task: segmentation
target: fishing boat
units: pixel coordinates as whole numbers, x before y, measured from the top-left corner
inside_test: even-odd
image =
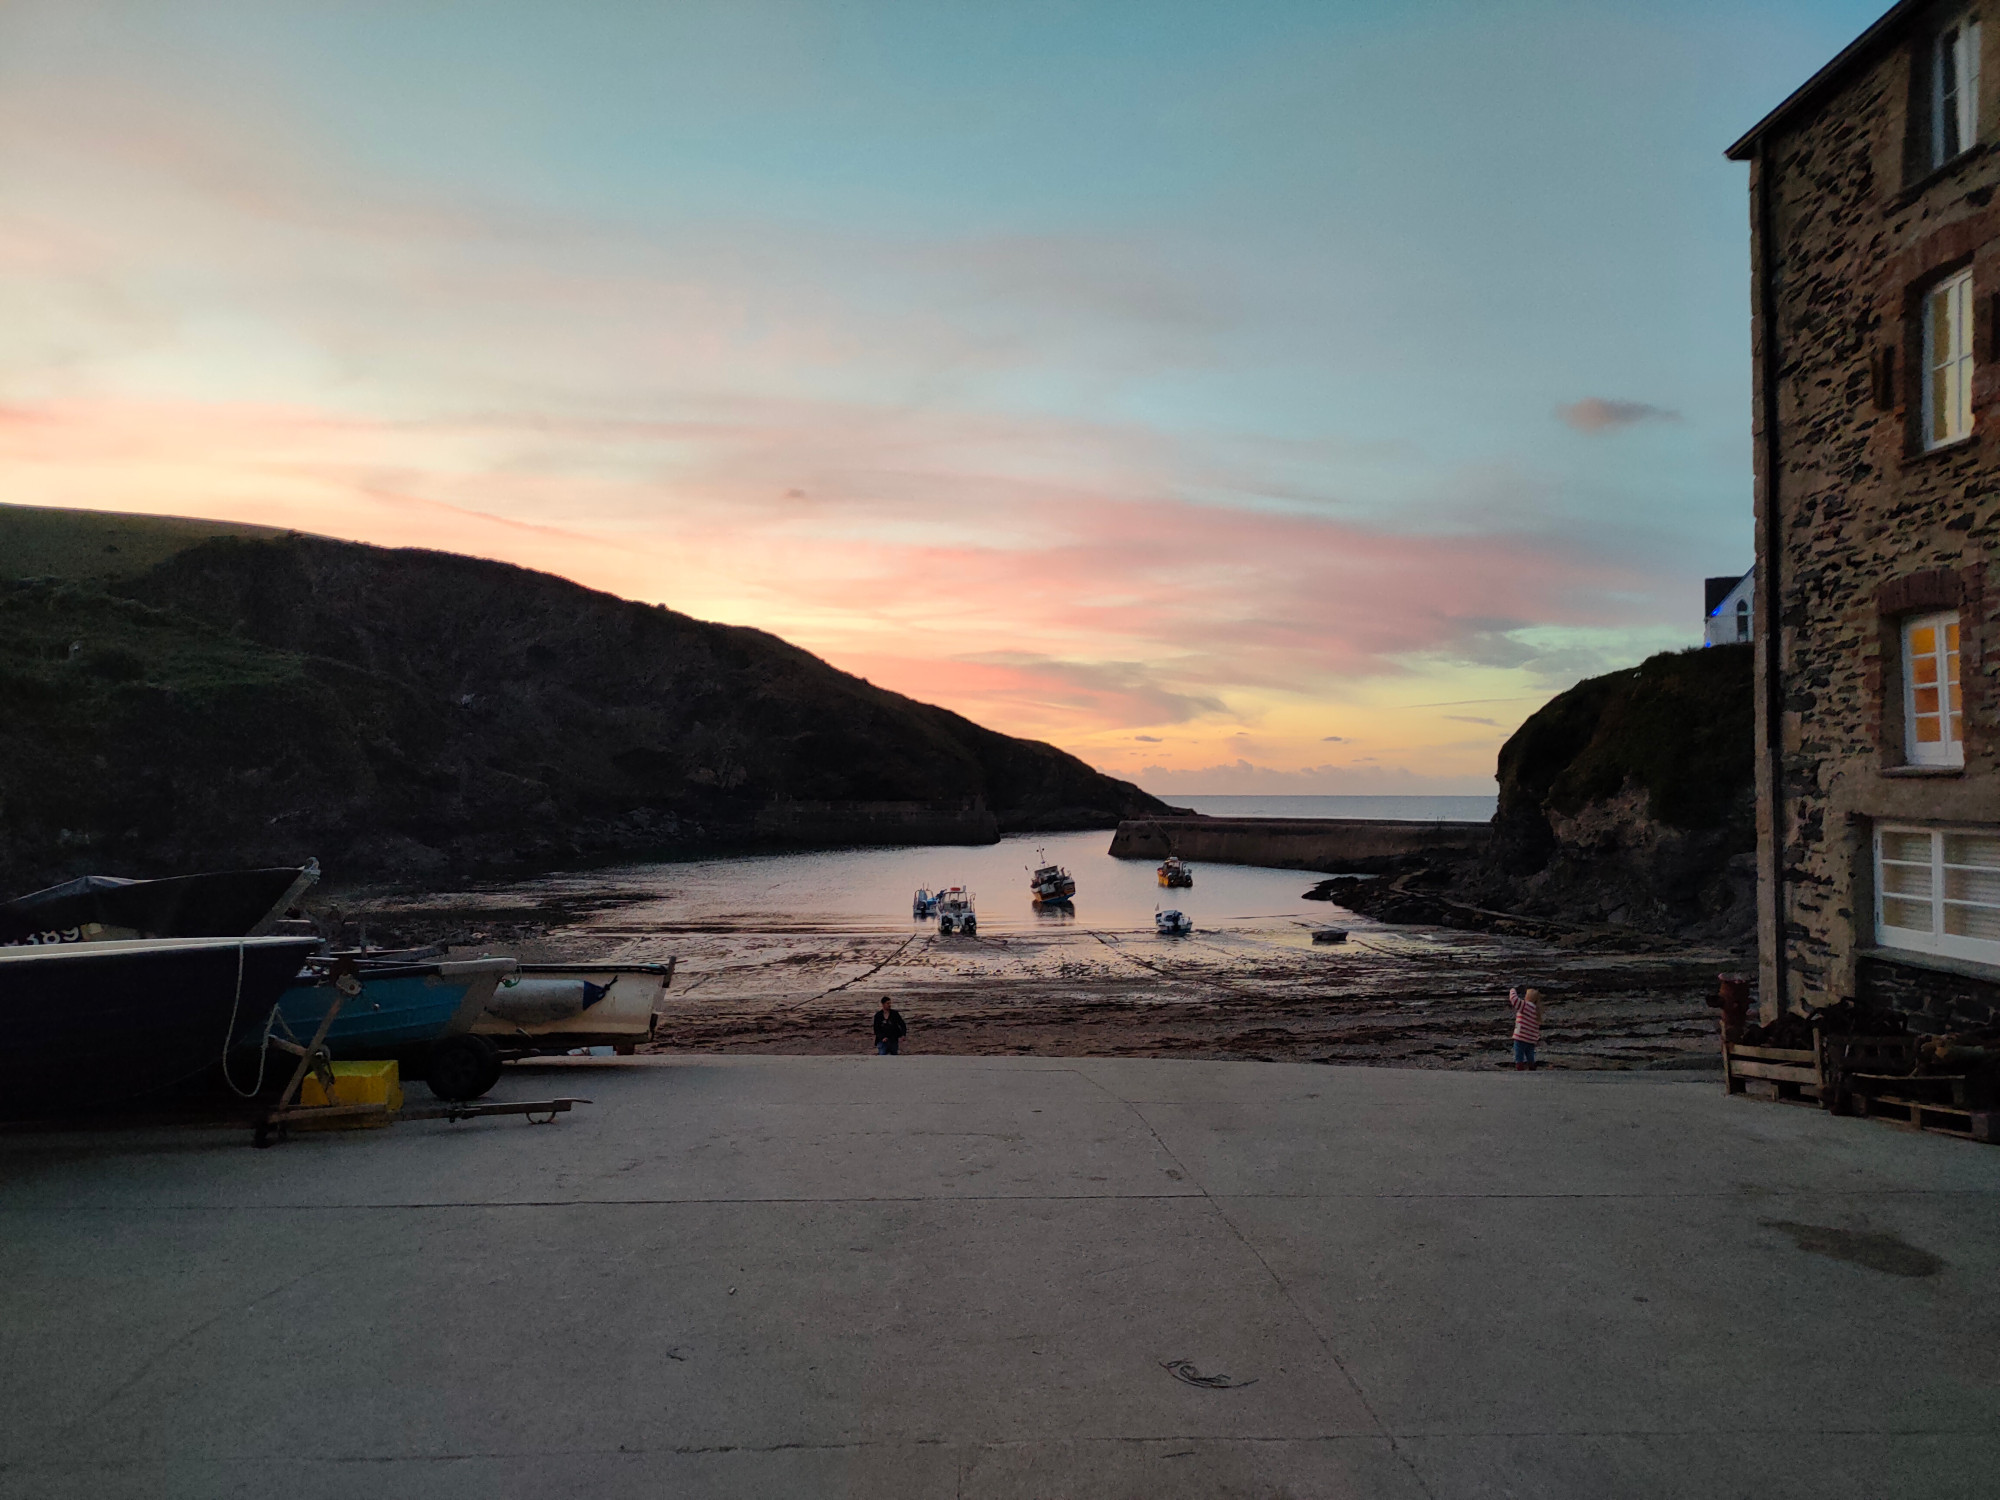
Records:
[[[256,1068],[239,1054],[258,1048],[274,1004],[319,942],[312,937],[109,939],[0,947],[0,1114],[31,1114],[129,1104],[204,1080],[230,1059],[241,1089],[249,1087]]]
[[[518,1056],[606,1045],[627,1056],[655,1033],[657,1006],[673,975],[676,959],[663,964],[648,963],[601,966],[585,964],[523,964],[516,975],[503,978],[472,1033],[491,1040],[505,1055]]]
[[[950,886],[938,892],[937,909],[940,935],[949,935],[956,931],[966,936],[976,936],[977,925],[973,893],[961,886]]]
[[[321,874],[316,860],[303,866],[224,871],[148,880],[95,875],[82,877],[0,903],[0,946],[60,944],[154,938],[213,937],[256,937],[266,935]]]
[[[1160,886],[1170,888],[1187,888],[1193,885],[1193,872],[1179,857],[1169,855],[1157,869],[1158,882]]]
[[[1038,905],[1046,903],[1069,902],[1076,894],[1076,884],[1070,873],[1059,865],[1046,862],[1045,850],[1037,850],[1037,857],[1045,862],[1030,872],[1029,885],[1033,902]]]
[[[1191,918],[1178,909],[1155,910],[1156,933],[1163,936],[1182,936],[1193,932],[1193,924]]]
[[[938,906],[938,896],[925,887],[919,887],[913,895],[912,914],[914,919],[924,919],[936,915]]]

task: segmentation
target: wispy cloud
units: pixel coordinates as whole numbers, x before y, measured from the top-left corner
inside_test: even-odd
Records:
[[[1490,718],[1459,715],[1446,715],[1443,717],[1450,721],[1493,727],[1497,727],[1496,721]]]
[[[1556,414],[1560,420],[1580,432],[1597,433],[1648,421],[1678,422],[1682,419],[1678,412],[1648,403],[1593,397],[1589,397],[1557,408]]]

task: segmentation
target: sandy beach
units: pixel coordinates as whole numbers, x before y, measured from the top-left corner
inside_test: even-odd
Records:
[[[1235,1058],[1479,1069],[1508,1062],[1508,986],[1537,983],[1552,998],[1542,1055],[1551,1068],[1703,1067],[1714,1054],[1715,1015],[1703,1004],[1717,972],[1741,961],[1724,950],[1621,951],[1615,935],[1571,943],[1383,924],[1320,903],[1312,914],[1227,919],[1181,939],[1069,918],[946,938],[924,923],[902,931],[847,931],[804,915],[787,921],[670,900],[607,879],[595,884],[370,899],[349,906],[350,921],[365,911],[377,932],[535,960],[677,961],[676,977],[662,1004],[656,1051],[827,1055],[869,1050],[869,1015],[886,994],[909,1021],[909,1051],[933,1054]],[[1345,942],[1315,944],[1314,926],[1345,928]],[[1311,877],[1272,871],[1302,891]]]

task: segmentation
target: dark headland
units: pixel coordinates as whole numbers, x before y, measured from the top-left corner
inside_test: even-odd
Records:
[[[1174,809],[1051,746],[989,731],[958,715],[874,686],[758,629],[712,624],[504,563],[433,551],[382,548],[248,526],[0,505],[0,888],[17,890],[83,872],[154,875],[215,866],[321,860],[341,878],[434,879],[733,849],[865,843],[988,842],[1009,831],[1098,828]]]

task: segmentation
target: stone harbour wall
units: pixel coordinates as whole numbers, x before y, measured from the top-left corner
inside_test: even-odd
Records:
[[[1484,851],[1492,835],[1489,823],[1344,819],[1284,819],[1199,817],[1121,821],[1108,851],[1115,858],[1162,859],[1171,853],[1186,860],[1308,870],[1329,873],[1368,871],[1372,866],[1423,853]]]

